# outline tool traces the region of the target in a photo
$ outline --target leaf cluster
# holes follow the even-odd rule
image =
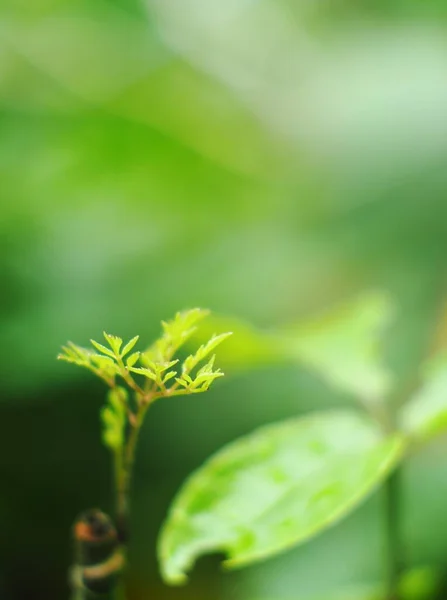
[[[215,366],[215,356],[214,351],[231,333],[212,335],[210,339],[182,361],[174,356],[196,331],[199,323],[208,315],[208,311],[197,308],[177,313],[172,320],[162,322],[162,334],[148,349],[140,351],[135,349],[139,339],[138,335],[126,342],[120,337],[104,332],[105,344],[90,339],[91,348],[84,348],[69,341],[57,358],[88,369],[105,382],[110,388],[107,404],[102,410],[103,434],[104,443],[113,450],[123,447],[125,427],[128,420],[132,426],[148,405],[158,398],[201,393],[207,391],[215,380],[223,376],[223,372]],[[129,391],[133,393],[136,412],[132,409]]]
[[[200,308],[177,313],[171,321],[162,321],[163,333],[146,351],[134,351],[140,336],[134,337],[125,344],[120,337],[103,332],[106,345],[91,339],[92,348],[84,348],[71,342],[66,345],[58,358],[88,369],[114,388],[118,379],[122,379],[129,387],[137,393],[139,402],[148,402],[157,397],[198,393],[206,391],[216,379],[225,375],[220,369],[215,367],[215,354],[211,353],[231,334],[230,332],[212,336],[208,342],[200,346],[195,353],[187,356],[183,362],[174,356],[197,329],[197,325],[209,312]]]

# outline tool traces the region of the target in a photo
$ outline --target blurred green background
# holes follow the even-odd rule
[[[87,374],[55,361],[60,346],[69,339],[83,345],[106,330],[127,338],[139,333],[147,343],[159,333],[159,322],[181,308],[199,306],[267,328],[282,326],[370,288],[382,288],[394,295],[400,311],[385,344],[389,362],[401,376],[412,370],[434,336],[442,337],[447,247],[447,5],[441,0],[2,0],[0,4],[0,280],[2,285],[0,317],[2,361],[0,419],[0,598],[60,599],[68,596],[66,571],[71,559],[70,527],[78,511],[91,506],[111,507],[111,475],[107,451],[99,445],[99,411],[104,395],[102,385]],[[302,600],[348,585],[381,579],[383,547],[380,494],[374,497],[352,516],[304,547],[239,573],[222,574],[214,557],[200,562],[187,589],[168,589],[159,580],[154,552],[155,537],[169,502],[185,476],[221,445],[263,423],[319,408],[350,402],[298,367],[265,362],[252,369],[228,367],[228,376],[204,397],[159,403],[147,421],[138,454],[134,489],[133,600]],[[405,558],[413,565],[446,564],[445,500],[447,493],[447,440],[439,440],[410,461],[405,473]]]

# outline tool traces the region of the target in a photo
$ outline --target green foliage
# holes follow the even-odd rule
[[[384,437],[374,422],[354,412],[334,411],[300,418],[264,427],[256,432],[229,445],[214,456],[188,480],[171,507],[170,514],[162,532],[159,545],[159,555],[164,578],[171,583],[181,583],[197,557],[203,553],[215,550],[225,551],[229,554],[228,566],[241,566],[274,554],[306,540],[338,520],[360,502],[392,470],[402,457],[404,442],[398,434]]]
[[[391,389],[392,379],[390,372],[385,366],[380,348],[383,333],[393,313],[392,303],[384,294],[370,293],[362,296],[355,301],[343,306],[336,310],[298,325],[289,339],[285,339],[286,352],[290,351],[297,359],[316,371],[332,385],[350,393],[356,397],[366,401],[379,402],[384,399]]]
[[[163,334],[146,352],[133,351],[139,339],[137,335],[123,345],[123,339],[104,332],[104,338],[107,345],[91,340],[92,349],[86,349],[69,342],[58,358],[91,370],[110,386],[105,407],[101,408],[102,440],[105,446],[111,450],[114,458],[116,517],[117,529],[122,540],[128,537],[129,517],[128,511],[130,486],[137,440],[148,406],[160,397],[198,393],[208,390],[215,379],[223,376],[222,370],[214,368],[215,354],[209,358],[210,353],[231,334],[212,335],[209,341],[184,360],[179,371],[171,369],[181,362],[174,355],[196,329],[197,325],[209,313],[198,308],[178,313],[171,321],[162,322]],[[121,562],[114,573],[120,575],[127,551],[125,541],[121,541],[117,551]],[[80,584],[74,583],[74,597],[85,596],[82,576]],[[118,583],[117,594],[126,598],[125,588]],[[117,379],[123,384],[118,386]]]
[[[227,344],[220,356],[222,364],[237,368],[245,368],[278,362],[284,363],[292,361],[306,366],[315,372],[332,386],[346,392],[363,401],[372,402],[380,402],[390,391],[393,383],[391,373],[384,363],[381,347],[384,332],[390,321],[394,311],[390,299],[383,293],[374,292],[363,294],[354,301],[348,302],[323,314],[304,318],[298,322],[272,331],[263,331],[240,321],[212,317],[205,328],[195,336],[199,339],[210,334],[211,329],[228,328],[235,332],[234,340]]]
[[[205,310],[197,308],[189,311],[178,312],[171,321],[162,321],[163,334],[149,349],[144,352],[143,361],[160,362],[168,362],[197,329],[197,324],[210,313]]]
[[[158,398],[199,393],[207,391],[213,382],[225,374],[218,368],[214,368],[215,354],[203,365],[213,350],[232,334],[212,335],[208,342],[200,346],[195,353],[186,357],[178,370],[171,368],[179,364],[179,359],[172,358],[197,329],[197,324],[208,315],[208,311],[199,308],[177,313],[173,319],[162,323],[163,332],[161,336],[147,351],[133,351],[139,339],[139,335],[134,337],[123,345],[122,338],[103,332],[107,346],[91,339],[92,349],[83,348],[70,342],[65,346],[58,358],[88,369],[106,382],[110,387],[107,404],[102,410],[101,415],[104,427],[103,438],[104,444],[113,450],[123,447],[125,440],[126,411],[132,425],[137,417],[132,411],[129,401],[128,389],[134,393],[137,407],[142,409]],[[117,385],[117,380],[125,384],[127,389]]]
[[[423,383],[420,389],[416,392],[415,396],[406,403],[401,411],[400,420],[401,427],[416,440],[424,441],[447,430],[447,351],[442,351],[428,362],[422,370]]]
[[[233,370],[245,370],[251,368],[270,365],[278,362],[282,363],[286,360],[290,359],[289,352],[285,352],[283,337],[284,332],[276,330],[270,331],[258,328],[251,324],[236,318],[211,315],[199,330],[192,337],[193,342],[205,343],[216,330],[231,330],[235,336],[225,344],[220,351],[220,361],[224,367],[229,367]]]
[[[243,334],[239,355],[248,367],[265,358],[296,361],[316,372],[333,387],[350,393],[369,414],[364,416],[350,412],[328,412],[264,427],[224,448],[202,466],[185,484],[174,501],[160,536],[159,555],[163,576],[168,583],[184,582],[187,573],[201,554],[213,551],[223,551],[229,556],[225,563],[230,567],[247,565],[303,542],[330,526],[355,508],[403,459],[412,442],[425,440],[447,429],[447,352],[441,352],[424,367],[422,388],[394,416],[392,412],[393,376],[385,364],[380,348],[381,338],[393,312],[391,303],[384,294],[366,294],[357,300],[325,315],[304,321],[294,327],[273,332],[263,332],[234,323],[236,332]],[[227,364],[231,362],[232,345],[228,344],[222,358]],[[183,374],[184,384],[193,387],[194,381]],[[264,348],[259,355],[252,351],[257,344]],[[204,344],[196,355],[201,356],[209,346]],[[212,373],[212,366],[205,365],[205,373]]]
[[[170,584],[182,583],[198,557],[207,551],[224,551],[228,557],[225,563],[229,568],[244,566],[276,554],[305,541],[337,522],[351,511],[400,464],[412,442],[425,440],[447,429],[447,356],[443,351],[423,368],[422,387],[397,415],[393,415],[390,401],[393,379],[380,350],[381,335],[389,322],[393,310],[389,301],[383,294],[369,294],[322,317],[311,318],[293,327],[266,333],[245,327],[240,356],[249,357],[246,365],[265,359],[297,362],[316,372],[329,384],[352,395],[369,414],[353,411],[333,411],[311,415],[263,427],[223,448],[191,476],[175,499],[161,533],[158,548],[163,577]],[[69,342],[60,358],[91,370],[110,386],[107,404],[101,411],[104,444],[116,454],[118,490],[124,489],[131,468],[136,436],[148,405],[158,398],[204,392],[224,373],[215,366],[215,350],[231,333],[201,335],[197,325],[208,315],[206,311],[195,309],[179,313],[170,321],[162,322],[163,334],[147,350],[135,351],[138,335],[125,343],[121,338],[104,333],[105,345],[91,339],[92,349],[85,349]],[[185,343],[201,336],[202,342],[196,351],[182,359],[175,356]],[[411,598],[412,591],[405,590],[401,596]],[[226,363],[231,355],[227,347]]]
[[[101,354],[97,354],[90,349],[83,348],[69,341],[68,345],[63,347],[63,353],[58,355],[58,359],[84,367],[90,370],[105,381],[109,385],[114,385],[115,377],[120,373],[115,361],[115,355],[108,349],[96,342],[92,343]]]

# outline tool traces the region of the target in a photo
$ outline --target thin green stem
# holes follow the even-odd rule
[[[116,517],[118,534],[122,549],[123,555],[126,561],[128,539],[129,541],[129,498],[136,448],[140,430],[148,407],[140,402],[137,414],[135,420],[130,423],[130,431],[124,449],[116,454],[115,460],[116,474]],[[123,576],[121,576],[115,588],[115,600],[126,600],[126,586]]]
[[[121,356],[117,354],[116,359],[117,364],[120,370],[120,374],[123,379],[131,389],[135,391],[138,395],[144,396],[145,392],[137,383],[131,375],[123,360]]]
[[[113,596],[113,600],[126,600],[127,596],[126,595],[126,589],[124,579],[121,577],[115,588]]]
[[[388,479],[385,484],[385,524],[386,546],[387,580],[387,585],[386,600],[400,600],[399,589],[399,582],[402,571],[402,551],[401,528],[400,516],[401,508],[401,486],[402,473],[401,469],[397,469]]]
[[[130,424],[130,432],[125,446],[124,451],[117,475],[117,512],[118,516],[122,515],[127,517],[128,504],[128,500],[136,447],[140,430],[147,407],[140,406],[134,422]]]
[[[400,600],[399,583],[403,569],[402,560],[402,547],[400,513],[401,513],[402,467],[398,467],[384,483],[384,519],[385,541],[386,548],[385,552],[386,586],[385,600]],[[399,389],[392,399],[388,399],[388,403],[381,402],[375,403],[363,402],[364,408],[380,426],[384,435],[391,435],[397,431],[396,414],[396,406],[402,402],[403,392]]]

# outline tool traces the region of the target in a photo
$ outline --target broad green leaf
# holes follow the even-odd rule
[[[227,566],[241,566],[270,556],[304,541],[330,526],[352,510],[398,463],[403,453],[404,443],[401,436],[383,437],[377,426],[364,416],[353,411],[329,411],[270,425],[230,444],[205,463],[185,484],[173,504],[159,540],[159,557],[163,576],[168,583],[181,583],[200,554],[222,550],[228,554]]]
[[[423,441],[447,430],[447,351],[444,351],[428,362],[423,372],[423,384],[416,394],[401,410],[400,421],[402,429],[417,439]]]
[[[219,361],[224,367],[228,365],[233,368],[244,368],[277,362],[287,363],[292,360],[308,367],[315,371],[331,385],[348,392],[366,401],[378,401],[384,398],[390,390],[392,383],[391,374],[382,361],[380,343],[384,330],[389,323],[393,312],[392,304],[386,295],[379,293],[367,293],[354,301],[323,314],[274,331],[263,331],[237,320],[211,316],[193,338],[205,341],[214,330],[229,329],[234,332],[234,337],[229,339],[219,351]]]
[[[384,329],[389,322],[392,314],[392,307],[387,297],[378,293],[368,293],[350,304],[299,325],[293,330],[293,336],[284,336],[285,352],[289,351],[294,357],[316,371],[332,385],[368,401],[377,401],[383,399],[390,389],[392,381],[389,371],[382,363],[380,352],[380,342]]]

